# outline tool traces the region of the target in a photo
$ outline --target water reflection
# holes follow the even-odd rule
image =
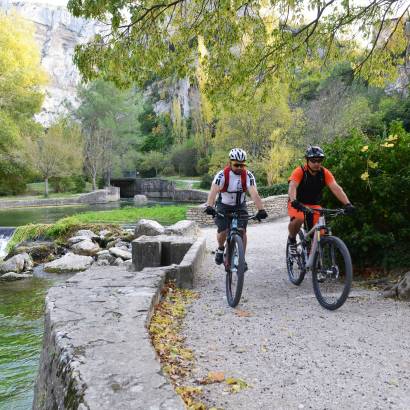
[[[33,396],[33,388],[38,368],[38,364],[42,341],[44,300],[48,288],[58,281],[64,281],[70,275],[50,275],[44,274],[41,268],[36,268],[34,279],[12,282],[0,282],[0,409],[26,410],[31,408]]]
[[[31,207],[0,210],[0,227],[9,226],[15,227],[32,223],[52,223],[60,219],[77,213],[89,211],[101,211],[126,207],[135,207],[134,203],[132,199],[122,199],[121,201],[104,204],[84,205],[63,206],[53,207]],[[164,201],[158,200],[150,201],[144,206],[153,206],[158,204],[165,205],[171,205],[177,203],[169,200]]]

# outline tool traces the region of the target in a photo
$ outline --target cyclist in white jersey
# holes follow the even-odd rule
[[[229,165],[224,169],[217,173],[213,181],[208,197],[205,210],[206,213],[215,217],[215,222],[218,228],[217,235],[218,248],[215,257],[215,261],[219,266],[223,261],[224,245],[228,231],[228,223],[227,219],[217,214],[217,212],[224,214],[230,211],[239,210],[243,217],[247,215],[246,196],[247,191],[253,200],[258,211],[256,215],[256,219],[265,219],[267,214],[263,207],[262,201],[257,191],[255,177],[250,171],[246,170],[246,152],[239,148],[233,148],[229,154]],[[239,219],[238,226],[243,233],[242,237],[245,251],[246,249],[247,237],[246,233],[247,219]],[[216,211],[214,207],[216,200]]]

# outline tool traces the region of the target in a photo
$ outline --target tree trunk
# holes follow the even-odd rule
[[[48,182],[48,178],[45,178],[45,192],[44,194],[46,198],[49,196],[49,191]]]
[[[92,188],[94,192],[97,188],[96,185],[96,177],[94,174],[92,177]]]

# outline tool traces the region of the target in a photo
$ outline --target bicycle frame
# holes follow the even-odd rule
[[[309,232],[305,233],[305,239],[309,237],[313,237],[313,240],[309,257],[306,263],[306,268],[312,268],[315,255],[318,249],[320,253],[320,248],[321,230],[325,228],[328,229],[326,226],[325,218],[323,214],[321,214],[317,223],[313,226]]]

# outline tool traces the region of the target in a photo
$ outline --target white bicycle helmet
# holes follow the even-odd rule
[[[240,161],[241,162],[246,161],[247,155],[245,151],[240,148],[233,148],[229,153],[229,159],[232,160]]]

